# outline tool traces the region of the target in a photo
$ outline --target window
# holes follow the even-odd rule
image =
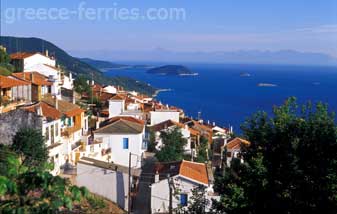
[[[183,206],[187,206],[188,195],[186,194],[180,194],[180,205]]]
[[[143,140],[142,145],[142,150],[147,150],[148,146],[148,142],[145,140]]]
[[[48,142],[49,139],[49,127],[46,127],[45,133],[45,137]]]
[[[123,149],[128,149],[129,147],[129,139],[127,138],[123,138]]]

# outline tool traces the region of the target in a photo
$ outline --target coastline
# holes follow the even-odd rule
[[[173,90],[171,89],[157,89],[152,97],[154,98],[158,96],[159,93],[164,92],[168,92]]]

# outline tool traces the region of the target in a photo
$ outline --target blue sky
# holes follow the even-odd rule
[[[22,0],[1,0],[1,34],[6,35],[32,37],[40,37],[51,41],[67,50],[83,51],[90,50],[149,50],[157,48],[162,48],[177,51],[221,51],[244,50],[270,50],[291,49],[300,51],[323,52],[337,57],[337,0],[284,0],[280,1],[264,0],[223,0],[203,1],[187,0],[183,1],[173,0],[167,1],[149,0],[145,1],[91,0],[84,1],[74,0],[60,0],[56,1],[36,0],[32,1]],[[70,10],[78,10],[81,1],[85,8],[113,8],[117,9],[124,8],[130,9],[138,8],[142,13],[150,8],[181,8],[185,10],[185,20],[120,20],[106,19],[97,20],[79,19],[76,15],[66,20],[30,20],[24,17],[18,18],[12,23],[7,22],[14,15],[7,10],[22,8],[46,9],[55,8],[66,8]]]

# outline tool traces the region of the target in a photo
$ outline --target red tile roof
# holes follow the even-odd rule
[[[47,77],[37,72],[20,72],[18,73],[13,73],[13,76],[15,76],[19,78],[23,79],[30,82],[35,85],[44,86],[49,86],[53,84],[52,82],[49,82]]]
[[[227,143],[225,146],[228,148],[226,149],[240,149],[241,147],[241,145],[248,146],[251,144],[250,142],[241,138],[237,137]]]
[[[14,53],[10,55],[10,58],[13,59],[23,59],[27,58],[36,54],[36,53],[20,52],[16,52],[18,53]]]
[[[55,108],[44,102],[39,102],[32,105],[23,107],[21,108],[24,109],[28,111],[37,113],[39,109],[40,107],[42,111],[42,116],[53,119],[54,120],[60,119],[62,115],[62,113]]]
[[[185,178],[190,179],[195,182],[201,183],[207,185],[209,184],[209,180],[208,175],[207,168],[206,164],[202,163],[198,163],[184,160],[183,161],[179,161],[166,163],[157,163],[155,166],[155,172],[157,172],[160,174],[161,180],[166,178],[166,175],[169,174],[172,176],[179,175],[184,177]]]
[[[181,123],[176,122],[171,120],[167,120],[167,121],[162,122],[158,124],[152,126],[151,129],[154,131],[160,131],[174,126],[182,128],[182,129],[185,128],[185,125]]]
[[[194,180],[202,183],[208,185],[209,182],[208,177],[207,168],[205,164],[203,163],[199,163],[187,161],[183,160],[180,167],[179,174],[185,177],[190,178]]]
[[[30,85],[30,83],[26,81],[21,80],[17,78],[14,76],[1,76],[0,74],[0,88],[11,88],[13,87],[26,85]]]

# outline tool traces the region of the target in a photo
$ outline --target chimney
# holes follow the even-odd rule
[[[213,122],[213,126],[216,126],[216,124],[217,123]]]
[[[46,50],[45,54],[48,58],[49,56],[49,52],[50,51]]]
[[[92,81],[92,85],[96,84],[95,83],[93,79]]]
[[[55,102],[55,108],[58,109],[58,100],[56,96],[54,96]]]
[[[159,175],[158,171],[156,171],[155,178],[155,183],[159,182]]]

